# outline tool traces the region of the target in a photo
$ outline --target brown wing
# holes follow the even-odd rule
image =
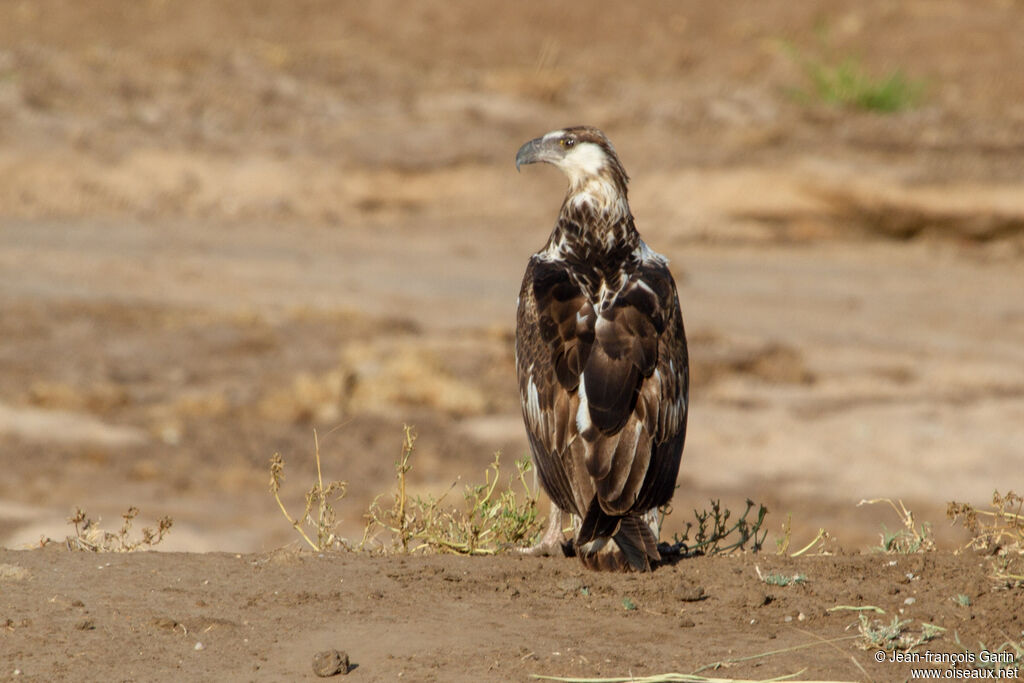
[[[586,467],[595,481],[597,500],[604,515],[616,516],[642,512],[670,501],[673,493],[685,435],[688,393],[688,354],[675,284],[663,259],[651,257],[643,262],[612,302],[599,312],[595,327],[595,341],[583,373],[583,386],[589,407],[591,429],[584,428],[582,435],[587,446]]]
[[[580,375],[593,346],[595,314],[585,295],[574,282],[564,264],[550,261],[534,256],[527,267],[520,293],[517,325],[516,352],[517,372],[524,418],[534,458],[544,488],[559,508],[577,515],[582,515],[579,486],[574,484],[577,474],[570,460],[570,448],[578,437],[576,419],[579,403],[577,393]]]

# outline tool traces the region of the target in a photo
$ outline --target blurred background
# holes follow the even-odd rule
[[[994,489],[1024,491],[1024,6],[1019,0],[838,0],[794,3],[594,2],[582,7],[540,1],[475,3],[8,0],[0,7],[0,544],[18,547],[65,536],[74,506],[116,528],[129,504],[142,508],[141,524],[169,514],[176,525],[160,549],[254,551],[296,540],[268,491],[270,456],[279,451],[286,461],[285,500],[298,506],[315,473],[313,429],[319,432],[325,477],[350,483],[339,506],[343,533],[359,538],[368,502],[390,491],[405,422],[420,434],[410,479],[414,492],[435,494],[479,480],[498,449],[507,465],[527,452],[512,361],[515,301],[526,260],[546,241],[564,191],[562,175],[546,166],[516,174],[512,159],[521,142],[569,124],[597,125],[611,137],[632,179],[631,206],[647,243],[670,258],[679,287],[693,361],[692,413],[670,534],[714,497],[739,512],[746,497],[769,506],[772,538],[791,513],[796,544],[825,526],[848,550],[878,543],[880,525],[900,526],[888,507],[856,508],[861,498],[898,497],[944,534],[946,501],[988,502]]]

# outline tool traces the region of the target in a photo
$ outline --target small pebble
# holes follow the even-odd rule
[[[204,646],[202,642],[196,642],[195,647],[194,645],[194,650],[199,651],[203,650]]]
[[[334,650],[328,650],[316,653],[313,658],[312,666],[314,674],[320,677],[328,677],[340,674],[347,674],[349,669],[349,658],[348,654],[342,651]]]
[[[915,603],[917,599],[913,597],[909,597],[904,600],[904,604],[907,605],[911,605]]]
[[[89,619],[83,619],[76,623],[75,628],[82,631],[89,630],[93,630],[96,628],[93,620]]]

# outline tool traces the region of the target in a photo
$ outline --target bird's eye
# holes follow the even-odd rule
[[[576,141],[574,138],[561,138],[560,141],[560,145],[565,148],[571,148],[575,145]]]

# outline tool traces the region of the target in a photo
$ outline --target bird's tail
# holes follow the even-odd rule
[[[597,571],[631,571],[645,572],[651,570],[651,563],[662,560],[657,548],[657,539],[647,522],[638,514],[631,514],[621,517],[613,517],[605,514],[595,499],[581,525],[576,541],[576,552],[584,566]]]

